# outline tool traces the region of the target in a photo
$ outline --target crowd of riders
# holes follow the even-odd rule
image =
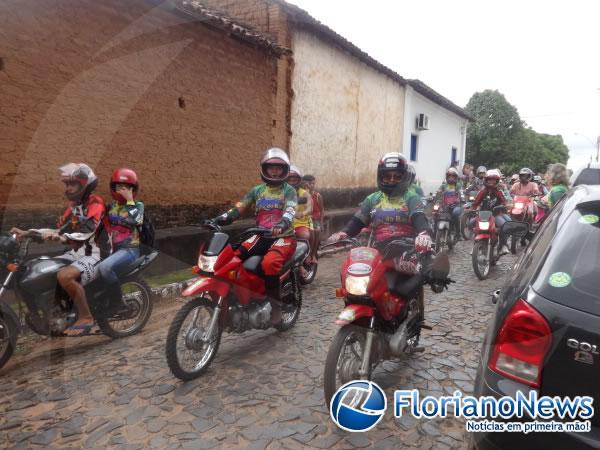
[[[64,332],[70,336],[88,335],[94,325],[83,286],[100,275],[112,290],[119,290],[118,273],[140,256],[140,230],[144,220],[144,204],[138,200],[139,182],[135,172],[127,168],[115,169],[110,180],[111,203],[107,205],[101,197],[94,194],[99,179],[87,164],[71,163],[60,168],[68,206],[58,221],[56,229],[42,231],[42,239],[65,243],[69,249],[62,257],[73,262],[58,273],[58,282],[74,301],[78,311],[78,320]],[[291,164],[286,151],[271,147],[260,160],[261,183],[255,186],[232,208],[211,220],[219,226],[227,225],[252,211],[258,226],[271,230],[271,240],[255,236],[243,242],[237,251],[243,260],[257,254],[263,256],[260,271],[265,280],[268,295],[276,296],[279,276],[286,261],[294,254],[297,238],[310,243],[312,263],[317,264],[317,251],[321,236],[325,214],[322,196],[315,189],[317,180],[311,175],[303,175],[302,170]],[[424,193],[416,179],[415,169],[401,153],[391,152],[383,155],[377,163],[377,190],[364,199],[359,209],[342,230],[328,237],[330,243],[354,237],[367,227],[372,231],[375,246],[397,237],[412,237],[417,254],[432,251],[432,230],[425,212]],[[498,170],[480,166],[474,171],[470,164],[465,164],[461,174],[454,166],[448,169],[437,194],[455,205],[450,212],[455,227],[463,213],[463,207],[490,210],[499,205],[508,205],[514,195],[539,196],[542,203],[551,208],[568,189],[568,171],[563,164],[552,164],[543,178],[526,167],[508,179]],[[508,214],[502,213],[494,216],[498,229],[511,218]],[[473,203],[464,202],[464,191],[477,191]],[[11,231],[19,239],[27,238],[28,232],[14,227]],[[507,253],[507,237],[500,235],[501,253]]]

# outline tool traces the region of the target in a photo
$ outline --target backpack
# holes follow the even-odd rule
[[[155,236],[155,229],[151,219],[146,212],[144,212],[143,223],[139,228],[140,242],[140,255],[145,255],[150,254],[154,250]]]

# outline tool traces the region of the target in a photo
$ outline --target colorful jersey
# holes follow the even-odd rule
[[[313,212],[312,213],[312,218],[318,220],[322,218],[323,213],[321,209],[321,194],[316,191],[313,191],[311,195],[312,201]]]
[[[366,225],[373,227],[376,241],[381,241],[396,236],[414,236],[415,232],[411,222],[411,218],[415,213],[424,212],[423,204],[419,196],[413,190],[409,190],[402,196],[391,197],[380,191],[376,192],[368,196],[361,204],[361,209],[356,213],[356,217]]]
[[[510,190],[510,194],[513,196],[531,196],[540,193],[537,184],[534,182],[529,182],[526,184],[522,184],[521,182],[517,182],[513,184]]]
[[[132,202],[123,203],[115,203],[111,204],[108,210],[106,221],[107,227],[109,230],[112,244],[113,252],[121,248],[134,247],[139,247],[140,242],[139,235],[139,227],[142,225],[144,216],[144,204],[141,202]]]
[[[548,203],[550,207],[553,207],[568,190],[567,186],[561,185],[556,185],[551,188],[548,194]]]
[[[268,228],[272,228],[279,223],[284,218],[292,224],[297,206],[297,195],[295,189],[287,183],[277,186],[270,186],[263,183],[252,188],[235,207],[226,213],[234,220],[238,218],[251,207],[254,207],[257,226]],[[293,234],[293,229],[291,228],[282,235]]]
[[[307,203],[301,204],[299,202],[296,208],[296,213],[293,222],[293,228],[302,227],[313,229],[313,225],[311,215],[305,215],[305,211],[307,210],[308,206],[308,202],[311,198],[311,197],[308,191],[300,187],[297,192],[297,199],[303,198],[307,198]],[[314,209],[314,203],[313,206]]]
[[[83,233],[84,234],[93,233],[92,237],[85,241],[76,241],[72,240],[68,241],[70,246],[79,254],[87,256],[96,256],[105,257],[110,253],[110,249],[107,232],[100,226],[106,210],[105,202],[101,197],[91,194],[83,204],[76,204],[72,201],[58,221],[59,234]]]
[[[460,181],[455,184],[448,184],[447,182],[443,182],[439,190],[441,194],[444,205],[452,205],[460,203],[461,199],[461,195],[463,187]]]

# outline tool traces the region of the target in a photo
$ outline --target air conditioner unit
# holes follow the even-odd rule
[[[416,118],[416,129],[419,130],[428,130],[429,128],[429,118],[427,115],[420,113]]]

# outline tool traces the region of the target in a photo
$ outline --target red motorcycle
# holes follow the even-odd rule
[[[373,370],[380,362],[403,355],[423,351],[418,345],[422,328],[431,329],[424,324],[424,284],[430,284],[435,292],[440,292],[452,281],[447,278],[449,271],[449,261],[446,253],[439,253],[431,263],[431,254],[425,255],[415,254],[413,238],[396,238],[379,247],[383,250],[367,247],[359,247],[356,239],[346,239],[330,245],[341,245],[350,244],[355,247],[349,253],[342,267],[341,276],[342,287],[336,290],[336,297],[344,298],[345,307],[335,322],[341,326],[328,351],[324,372],[324,388],[327,405],[338,388],[354,379],[370,379]],[[398,272],[392,258],[401,257],[402,273]]]
[[[500,248],[499,233],[500,232],[513,237],[513,239],[525,237],[529,228],[528,223],[517,221],[509,221],[503,224],[502,229],[498,231],[495,224],[495,215],[505,213],[507,207],[503,206],[496,206],[493,211],[485,210],[478,211],[474,226],[475,237],[472,252],[472,266],[477,277],[481,280],[485,280],[489,275],[491,267],[495,265],[500,257],[499,252]]]
[[[300,314],[302,299],[300,276],[300,266],[310,250],[304,241],[298,241],[294,256],[284,265],[280,279],[278,300],[267,298],[261,267],[262,256],[252,256],[242,261],[235,251],[244,241],[253,237],[277,240],[267,228],[251,228],[242,233],[234,243],[230,243],[230,237],[221,231],[221,227],[211,222],[207,222],[203,225],[213,232],[207,241],[200,249],[198,263],[192,270],[199,277],[182,292],[182,296],[190,299],[177,313],[169,328],[166,344],[166,355],[169,368],[176,377],[185,381],[199,377],[209,366],[217,352],[223,331],[239,333],[252,329],[266,329],[272,326],[280,331],[286,331],[294,325]],[[271,325],[272,306],[276,301],[282,312],[281,322]]]
[[[511,218],[516,221],[520,221],[528,223],[530,227],[534,224],[535,218],[537,214],[537,209],[534,205],[533,198],[528,196],[515,196],[513,200],[513,205],[511,209]],[[516,254],[517,248],[517,239],[513,237],[511,240],[511,244],[510,249],[512,254]],[[520,242],[523,247],[527,244],[526,238],[521,238]]]

